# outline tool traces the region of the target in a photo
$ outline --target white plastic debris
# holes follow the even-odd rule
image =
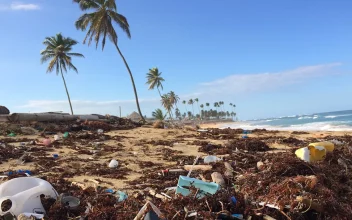
[[[109,164],[108,166],[111,168],[116,168],[118,165],[119,164],[117,160],[113,159],[112,159]]]
[[[215,162],[223,160],[222,159],[215,156],[210,155],[205,157],[204,158],[204,163],[210,163]]]
[[[40,199],[40,195],[44,195],[56,199],[58,194],[50,183],[44,180],[38,178],[30,177],[20,177],[8,181],[0,185],[0,206],[2,206],[4,202],[8,202],[11,206],[9,210],[4,211],[0,208],[0,215],[4,215],[9,213],[13,214],[17,216],[23,213],[30,213],[34,212],[41,213],[45,213],[45,209],[44,209]]]

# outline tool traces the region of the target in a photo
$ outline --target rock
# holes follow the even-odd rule
[[[217,172],[213,172],[211,175],[213,182],[214,182],[220,185],[221,186],[225,186],[225,182],[221,174]]]

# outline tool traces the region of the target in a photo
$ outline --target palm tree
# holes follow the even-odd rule
[[[117,12],[116,4],[115,0],[73,0],[73,2],[78,3],[82,11],[89,11],[89,13],[85,13],[79,17],[79,18],[75,23],[76,28],[82,31],[88,30],[85,38],[83,42],[84,44],[88,39],[88,47],[91,43],[94,37],[97,49],[100,39],[102,44],[102,50],[104,50],[105,45],[106,41],[106,37],[108,37],[112,43],[113,43],[122,59],[129,73],[134,92],[137,108],[140,116],[144,122],[145,120],[139,106],[138,96],[132,73],[126,60],[118,46],[118,36],[113,25],[116,24],[127,34],[128,38],[132,38],[131,37],[129,26],[127,19],[122,15]]]
[[[72,115],[74,114],[69,94],[64,76],[63,71],[67,72],[67,68],[73,70],[78,73],[77,69],[72,63],[72,57],[85,57],[79,53],[75,53],[71,52],[73,46],[77,44],[78,42],[68,37],[65,37],[60,33],[55,36],[50,37],[46,37],[43,43],[46,47],[45,49],[41,51],[41,63],[44,63],[50,60],[47,70],[47,73],[52,72],[55,68],[57,76],[60,72],[61,73],[69,103]]]
[[[187,107],[187,103],[184,99],[182,102],[182,104],[186,105],[185,106],[186,112],[188,112]]]
[[[172,91],[171,91],[168,93],[171,103],[177,107],[175,108],[179,108],[177,106],[177,102],[178,103],[180,99],[178,95],[177,95]]]
[[[203,116],[204,116],[204,109],[203,111],[204,105],[202,104],[201,103],[200,107],[202,110],[203,114],[200,115]]]
[[[173,107],[173,103],[172,105],[171,100],[169,94],[165,94],[161,96],[161,101],[162,105],[168,112],[171,119],[172,119],[171,111]]]
[[[194,104],[193,106],[194,102],[193,99],[190,99],[188,102],[189,105],[192,105],[193,115],[194,117]]]
[[[160,73],[157,67],[153,68],[148,70],[150,71],[147,74],[147,80],[146,84],[150,85],[149,86],[149,90],[153,90],[156,87],[159,93],[159,94],[161,98],[161,94],[159,88],[160,87],[162,91],[163,89],[162,81],[163,82],[165,81],[163,77],[161,77],[161,73],[162,75],[161,71]]]
[[[164,115],[161,109],[156,109],[153,113],[152,111],[152,115],[155,119],[163,121],[166,116],[166,114]]]
[[[198,104],[199,100],[198,98],[195,98],[194,101],[197,102],[197,105],[199,113],[200,115],[199,102]]]

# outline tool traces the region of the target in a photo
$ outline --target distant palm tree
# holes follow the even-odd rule
[[[199,103],[199,99],[197,98],[195,98],[194,101],[197,102],[197,105],[199,113],[200,115]]]
[[[163,88],[162,82],[164,82],[165,81],[163,77],[161,77],[161,73],[162,75],[161,71],[160,73],[157,67],[153,68],[148,70],[150,71],[147,74],[147,80],[146,84],[150,85],[149,86],[149,90],[153,90],[156,87],[159,93],[159,94],[161,98],[161,93],[159,89],[160,86],[161,90],[163,90]]]
[[[182,104],[184,104],[185,105],[186,113],[188,112],[187,107],[187,103],[184,99],[182,102]]]
[[[180,99],[178,95],[177,95],[172,91],[171,91],[168,93],[171,103],[177,107],[175,108],[179,108],[177,106],[177,102],[178,103]]]
[[[192,111],[194,117],[194,100],[192,99],[191,98],[188,102],[189,105],[192,105],[192,107],[193,113]]]
[[[82,11],[89,11],[89,13],[85,13],[79,17],[79,18],[75,23],[76,28],[82,31],[88,30],[85,38],[83,42],[84,44],[88,40],[88,45],[90,45],[94,37],[95,44],[96,42],[96,49],[101,38],[102,46],[103,51],[106,41],[107,36],[114,45],[122,59],[129,73],[134,92],[135,98],[136,103],[139,114],[143,121],[145,121],[139,105],[137,90],[135,85],[133,76],[128,64],[119,47],[118,46],[118,36],[114,28],[114,24],[116,24],[127,34],[128,38],[132,38],[131,37],[129,26],[127,19],[122,14],[117,13],[117,9],[115,0],[73,0],[73,2],[78,3]]]
[[[68,37],[68,38],[65,37],[60,33],[55,36],[50,37],[46,37],[43,43],[46,47],[45,49],[41,51],[41,63],[44,63],[50,60],[49,65],[47,69],[47,73],[52,72],[55,68],[57,76],[60,72],[61,73],[69,103],[72,115],[74,114],[69,94],[64,76],[63,71],[67,72],[67,68],[72,69],[76,72],[78,72],[77,68],[72,64],[72,57],[85,57],[79,53],[75,53],[71,52],[73,46],[77,44],[78,42]]]
[[[204,112],[205,113],[203,109],[204,107],[203,103],[202,105],[201,103],[200,107],[202,110],[203,114],[199,114],[202,116],[204,116]]]
[[[162,105],[168,112],[171,119],[172,119],[171,111],[173,107],[173,103],[172,105],[171,100],[169,94],[165,94],[161,96],[161,101]]]
[[[153,113],[152,111],[152,115],[155,119],[160,120],[161,120],[161,121],[165,119],[166,115],[166,114],[164,115],[161,109],[156,109]]]

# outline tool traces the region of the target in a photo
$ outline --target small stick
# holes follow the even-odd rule
[[[206,199],[206,203],[208,208],[211,213],[212,211],[212,210],[209,205],[208,201]]]
[[[186,176],[189,177],[192,171],[194,166],[197,162],[200,156],[201,155],[198,155],[195,160],[190,170],[189,171],[188,175]]]

